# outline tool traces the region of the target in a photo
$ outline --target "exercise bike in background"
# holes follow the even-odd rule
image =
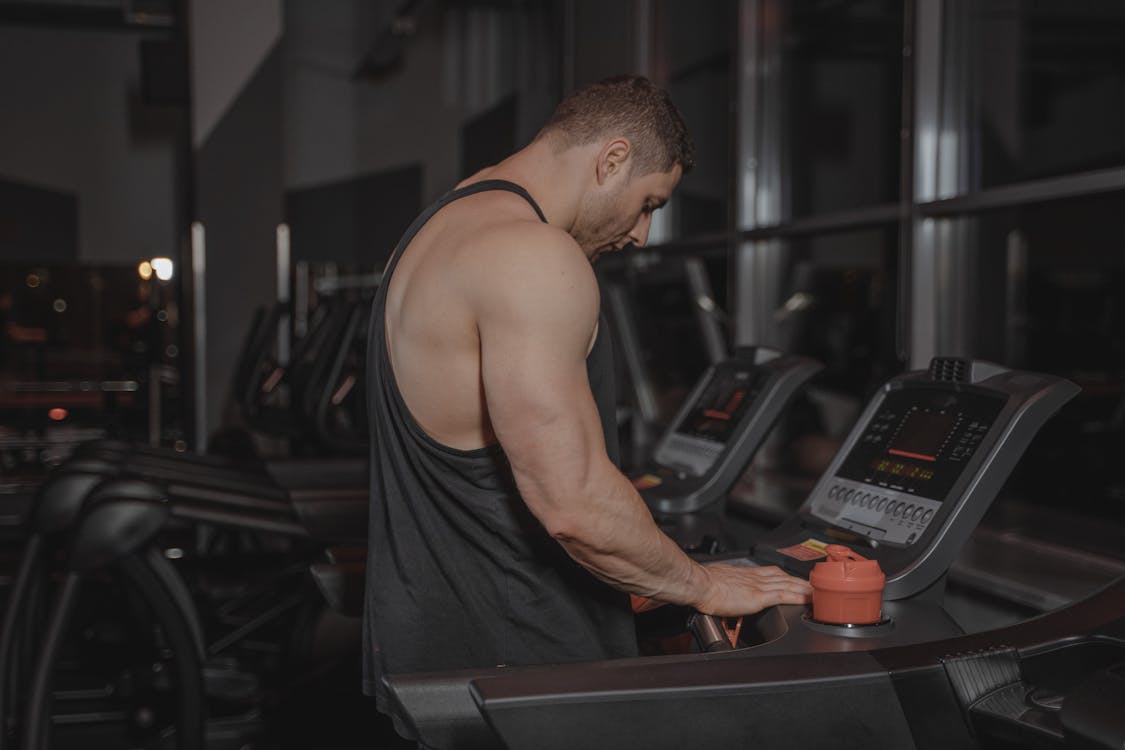
[[[318,458],[247,462],[119,443],[101,442],[84,446],[43,485],[36,500],[20,567],[9,594],[0,643],[0,716],[4,722],[0,747],[91,746],[239,747],[265,730],[264,717],[317,668],[333,661],[325,651],[324,628],[342,631],[336,642],[352,644],[354,625],[327,612],[308,572],[332,544],[361,542],[366,532],[367,481],[363,459]],[[364,343],[369,302],[362,294],[329,307],[284,367],[264,356],[270,346],[250,346],[258,360],[238,368],[249,422],[305,432],[358,452],[354,424],[362,425],[362,390],[350,369]],[[267,324],[251,337],[253,343],[274,339]],[[284,391],[289,407],[269,399]],[[51,571],[62,583],[52,588],[46,573]]]

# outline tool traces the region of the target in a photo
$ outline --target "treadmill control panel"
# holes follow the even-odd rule
[[[812,497],[811,514],[820,519],[876,541],[905,545],[913,543],[937,513],[993,425],[1006,400],[998,395],[941,389],[907,389],[889,392],[859,435],[830,482]]]
[[[653,513],[682,516],[722,502],[730,489],[746,469],[783,409],[800,389],[822,366],[814,360],[765,347],[744,347],[736,350],[735,355],[708,368],[679,410],[643,468],[631,478]]]
[[[1043,424],[1080,390],[1073,383],[1051,375],[1010,369],[980,360],[936,358],[928,369],[902,374],[887,382],[871,399],[828,468],[796,513],[755,543],[752,556],[756,562],[779,565],[793,574],[807,576],[829,543],[844,543],[865,557],[877,559],[886,577],[884,600],[893,601],[914,596],[940,579],[1001,489],[1015,465]]]
[[[750,406],[759,395],[763,386],[770,377],[770,372],[757,368],[750,364],[734,362],[729,366],[712,368],[708,373],[699,397],[691,400],[688,410],[680,414],[666,437],[655,452],[654,458],[657,464],[684,471],[691,476],[702,476],[714,465]]]

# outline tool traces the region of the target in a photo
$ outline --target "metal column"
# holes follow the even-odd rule
[[[192,284],[192,308],[194,313],[193,328],[194,398],[194,430],[195,450],[202,453],[206,450],[208,433],[207,416],[206,359],[206,290],[205,286],[206,270],[205,229],[201,222],[196,221],[191,224]]]
[[[761,22],[767,13],[777,18],[782,10],[777,0],[741,0],[738,9],[739,34],[736,54],[737,128],[735,139],[736,230],[742,231],[778,223],[784,218],[784,183],[783,179],[780,116],[780,54],[775,23],[768,28]],[[780,240],[738,241],[732,257],[734,328],[735,345],[766,344],[778,345],[779,332],[773,314],[779,305],[784,267],[783,247]]]
[[[915,73],[914,86],[915,97],[914,190],[915,202],[933,201],[939,195],[939,142],[941,135],[940,87],[941,83],[941,37],[932,30],[941,28],[942,0],[916,0],[916,30],[914,46]],[[920,217],[915,210],[913,214],[913,238],[910,262],[910,369],[925,367],[938,350],[937,331],[937,312],[938,244],[936,219]]]

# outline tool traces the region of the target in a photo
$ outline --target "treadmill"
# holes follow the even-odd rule
[[[795,515],[757,543],[748,557],[728,561],[747,565],[776,564],[804,576],[830,543],[844,544],[880,562],[887,579],[881,621],[871,625],[831,625],[811,620],[804,606],[778,606],[745,619],[737,647],[726,651],[571,664],[386,677],[398,723],[432,747],[568,748],[586,746],[678,748],[690,743],[716,747],[792,747],[795,743],[852,741],[865,747],[975,747],[963,716],[969,710],[947,677],[940,655],[958,654],[958,642],[994,645],[987,635],[965,636],[940,606],[945,572],[1036,433],[1080,389],[1064,379],[973,360],[936,358],[928,369],[894,377],[873,397],[823,477]],[[1049,631],[1112,628],[1125,607],[1118,604],[1086,623],[1057,617]],[[974,675],[992,668],[992,660],[975,663],[970,655],[964,665],[966,695],[973,696]],[[1020,656],[1010,644],[994,682],[1021,676],[1010,664]],[[918,741],[929,730],[946,745]],[[1034,642],[1042,632],[1033,628],[1019,637]],[[929,716],[931,703],[943,709]]]
[[[649,460],[630,477],[663,531],[689,552],[716,553],[731,545],[724,540],[722,516],[728,493],[748,467],[784,409],[804,385],[824,367],[816,360],[763,346],[750,346],[737,348],[733,356],[707,368],[655,446]]]
[[[725,499],[727,493],[744,471],[784,408],[799,389],[824,366],[815,360],[762,346],[737,348],[734,356],[708,368],[690,394],[657,444],[648,465],[632,479],[646,502],[656,514],[681,514],[699,511]]]

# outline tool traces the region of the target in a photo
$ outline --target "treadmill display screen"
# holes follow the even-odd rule
[[[926,462],[936,462],[939,453],[950,431],[955,425],[956,415],[947,411],[942,411],[935,413],[919,410],[910,410],[891,440],[886,451],[889,455]]]
[[[889,392],[837,472],[840,477],[940,501],[944,500],[1005,404],[1003,397],[934,388],[904,388]]]
[[[728,440],[749,406],[757,396],[770,373],[758,368],[737,368],[719,366],[697,400],[691,405],[690,409],[676,427],[674,432],[723,444]]]

